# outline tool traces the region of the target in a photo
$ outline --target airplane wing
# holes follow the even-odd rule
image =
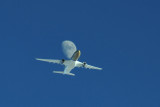
[[[44,61],[47,62],[54,63],[61,64],[61,60],[48,59],[44,59],[36,58],[36,60]]]
[[[76,66],[77,67],[82,67],[90,69],[93,69],[102,70],[102,68],[97,67],[89,65],[88,64],[77,61]]]

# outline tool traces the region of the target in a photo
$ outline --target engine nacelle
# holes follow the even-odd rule
[[[84,68],[87,63],[85,62],[83,62],[83,66]]]
[[[63,58],[61,61],[61,63],[62,65],[65,61]]]

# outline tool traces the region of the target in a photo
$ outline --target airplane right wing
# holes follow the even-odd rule
[[[36,58],[36,60],[38,60],[48,62],[53,63],[62,64],[62,61],[60,60],[48,59],[44,59]]]
[[[97,67],[86,64],[87,65],[84,65],[85,68],[92,69],[102,70],[102,68]]]
[[[77,67],[82,67],[90,69],[93,69],[102,70],[102,68],[97,67],[89,65],[88,64],[77,61],[76,66]]]

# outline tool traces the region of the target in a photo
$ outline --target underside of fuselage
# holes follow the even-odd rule
[[[79,58],[81,54],[80,50],[78,50],[74,52],[71,58],[72,61],[77,61]],[[68,61],[70,60],[66,60],[62,59],[61,61],[61,65],[62,64],[66,65],[64,66],[68,65]]]
[[[80,50],[76,50],[78,51],[75,51],[71,58],[71,60],[65,60],[63,59],[61,60],[61,64],[65,65],[65,67],[64,71],[54,71],[54,73],[57,73],[70,75],[74,76],[75,75],[69,72],[76,66],[76,62],[79,58],[81,53],[80,54]]]

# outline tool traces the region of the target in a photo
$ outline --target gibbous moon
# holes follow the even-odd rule
[[[72,41],[66,40],[62,42],[62,49],[66,57],[70,59],[71,58],[73,54],[77,49],[75,45]]]

